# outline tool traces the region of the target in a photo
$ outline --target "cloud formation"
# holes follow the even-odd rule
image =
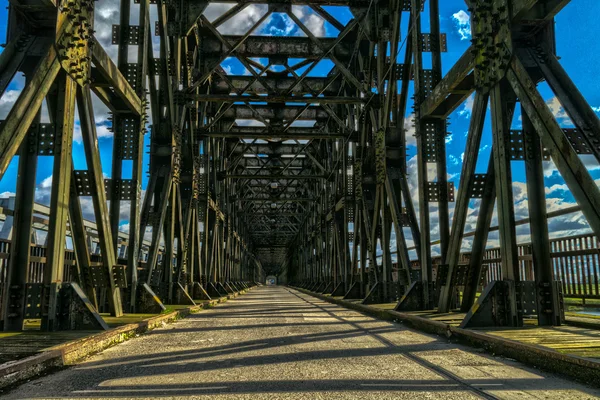
[[[467,40],[471,38],[471,29],[470,16],[465,10],[461,10],[456,13],[452,15],[452,20],[454,21],[457,31],[461,38],[461,40]]]

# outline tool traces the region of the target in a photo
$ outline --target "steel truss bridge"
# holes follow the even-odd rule
[[[195,0],[120,0],[119,21],[111,28],[112,50],[103,45],[94,27],[94,0],[13,0],[9,5],[7,43],[0,56],[0,93],[4,93],[18,73],[25,74],[25,86],[0,127],[0,177],[7,179],[8,166],[18,155],[18,173],[13,210],[10,238],[2,243],[2,329],[20,331],[26,318],[40,318],[43,331],[82,327],[76,313],[108,312],[115,316],[223,294],[275,275],[295,286],[369,303],[397,302],[397,310],[468,310],[463,326],[520,326],[525,316],[535,316],[540,325],[560,325],[563,320],[562,296],[568,274],[558,275],[553,260],[544,187],[543,161],[551,157],[591,227],[590,245],[560,251],[586,251],[596,248],[600,227],[600,192],[579,155],[592,154],[600,161],[600,121],[558,61],[555,52],[554,18],[569,0],[465,0],[471,16],[473,43],[444,76],[441,53],[446,50],[446,39],[439,26],[438,0],[250,0],[235,2],[219,17],[210,21],[204,13],[210,2]],[[445,136],[448,116],[473,94],[474,102],[458,189],[448,180]],[[517,243],[511,162],[525,164],[532,241],[524,254]],[[104,177],[94,108],[99,101],[111,111],[113,142],[110,179]],[[36,211],[35,194],[39,157],[53,157],[51,195],[45,218]],[[243,35],[225,35],[218,29],[245,8],[264,3],[268,9]],[[304,36],[260,36],[254,32],[274,13],[285,13]],[[336,37],[317,37],[291,9],[305,5],[340,32]],[[562,129],[536,87],[542,80],[548,84],[575,125],[575,129]],[[476,169],[488,106],[492,125],[493,148],[486,172]],[[479,198],[476,230],[469,255],[461,254],[470,200]],[[408,168],[406,127],[410,113],[414,115],[417,156],[416,168]],[[491,260],[486,245],[495,209],[501,245]],[[79,129],[85,154],[85,169],[74,169],[72,140]],[[353,18],[342,24],[325,6],[348,6]],[[247,70],[246,76],[228,73],[221,64],[233,57]],[[598,265],[596,259],[584,277],[598,296]],[[84,220],[81,197],[92,201],[95,223]],[[432,260],[432,229],[438,229],[441,258]],[[517,102],[520,106],[523,130],[510,130]],[[46,233],[44,243],[32,244],[32,233],[40,223]],[[311,72],[325,59],[334,67],[321,77]],[[413,199],[407,176],[418,176],[418,195]],[[496,264],[494,276],[483,279],[488,264]],[[145,141],[149,141],[149,165],[144,163]],[[129,233],[119,232],[125,213]],[[526,274],[521,266],[526,255],[529,269]],[[145,169],[150,175],[142,191]],[[448,202],[454,202],[452,221]]]

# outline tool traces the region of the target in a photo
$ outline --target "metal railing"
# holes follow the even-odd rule
[[[561,281],[564,297],[570,298],[593,299],[600,299],[600,240],[592,233],[554,239],[550,239],[551,257],[555,279]],[[486,249],[483,262],[484,266],[480,289],[491,281],[502,279],[502,262],[500,256],[500,247]],[[534,268],[531,243],[524,243],[518,245],[520,279],[531,281],[535,280]],[[461,258],[459,264],[464,265],[468,264],[470,260],[470,252],[461,253]],[[434,257],[432,261],[434,268],[434,277],[442,257]],[[419,269],[419,261],[414,259],[411,263],[412,269]]]

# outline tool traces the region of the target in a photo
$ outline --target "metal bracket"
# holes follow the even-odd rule
[[[484,290],[471,309],[467,314],[461,324],[459,328],[502,326],[511,326],[510,308],[509,299],[510,286],[515,282],[505,281],[498,281],[496,280],[489,283]]]
[[[74,170],[75,180],[74,178],[74,183],[77,194],[77,196],[92,196],[92,188],[90,182],[90,178],[88,170]]]
[[[122,265],[114,265],[112,268],[112,276],[113,282],[115,287],[122,288],[127,288],[128,284],[127,283],[126,266]]]
[[[46,156],[53,155],[55,148],[55,128],[53,124],[49,123],[40,123],[30,125],[31,143],[30,152]]]
[[[135,186],[133,179],[119,179],[115,180],[111,178],[112,179],[104,179],[104,184],[106,196],[107,200],[116,200],[129,201],[134,200],[137,192]],[[116,182],[117,188],[116,193],[113,192],[114,187],[113,186]],[[116,199],[114,195],[116,194]]]
[[[134,160],[137,155],[138,140],[142,140],[139,121],[133,118],[118,118],[115,130],[115,140],[118,140],[117,147],[117,153],[121,160]]]
[[[523,315],[537,315],[537,298],[536,294],[537,288],[535,281],[522,281],[516,283],[516,287],[517,307],[519,313]]]
[[[130,25],[125,28],[126,36],[125,40],[128,45],[140,45],[140,31],[139,26],[134,25]],[[121,40],[120,34],[121,26],[119,25],[112,25],[112,45],[118,45]]]
[[[403,0],[402,4],[401,5],[401,10],[403,11],[410,12],[411,10],[411,0]],[[421,7],[421,12],[425,11],[424,10],[424,2],[422,2]]]
[[[510,147],[509,152],[511,161],[521,161],[525,160],[526,152],[526,144],[525,144],[522,130],[510,130]],[[581,136],[580,132],[576,129],[563,129],[564,133],[576,152],[579,154],[591,154],[591,152],[584,137]],[[550,161],[551,159],[548,149],[542,146],[542,157],[544,161]]]
[[[424,136],[424,150],[426,162],[431,163],[436,163],[439,158],[439,153],[440,147],[443,143],[441,141],[445,139],[442,134],[437,128],[436,123],[426,122],[424,125],[424,132],[422,133]]]
[[[166,308],[156,293],[152,290],[148,284],[144,283],[141,286],[140,296],[138,298],[138,305],[137,303],[138,312],[159,313],[166,310]]]
[[[429,202],[439,202],[441,198],[441,188],[440,183],[436,181],[437,182],[427,182],[428,186],[427,197]],[[447,200],[450,202],[455,202],[454,195],[454,182],[447,182],[448,198]]]
[[[440,284],[444,284],[447,280],[447,278],[449,267],[447,264],[441,264],[437,265],[436,275],[434,280]]]
[[[521,160],[525,160],[525,153],[523,131],[521,130],[510,130],[510,150],[509,148],[510,159],[514,161]]]
[[[432,35],[428,33],[421,33],[421,52],[432,52],[437,50],[441,52],[447,52],[447,36],[444,32],[440,34],[439,42],[435,44],[435,40],[432,40]],[[439,46],[439,49],[436,49],[436,46]]]
[[[456,269],[455,272],[454,282],[455,286],[465,286],[467,281],[467,278],[469,270],[469,265],[467,264],[458,264]]]
[[[475,174],[471,183],[468,189],[469,191],[469,198],[482,198],[484,194],[485,185],[487,180],[487,174]]]
[[[592,151],[588,143],[587,139],[580,130],[575,128],[569,129],[562,129],[569,142],[577,154],[592,154]]]
[[[141,65],[137,63],[128,63],[126,68],[126,72],[125,77],[128,82],[136,92],[141,86],[142,82]]]
[[[151,278],[150,281],[150,285],[153,287],[158,287],[161,281],[161,279],[162,271],[159,269],[154,269],[152,272]]]
[[[165,75],[165,72],[163,66],[163,60],[159,58],[154,58],[153,61],[155,75],[159,76],[160,75]],[[175,64],[173,59],[168,57],[167,61],[168,65],[168,75],[170,76],[174,76],[175,68]]]
[[[88,271],[89,271],[88,276],[90,286],[101,288],[109,287],[108,276],[106,270],[103,265],[97,263],[93,264],[95,265],[90,265]]]
[[[432,69],[424,69],[420,71],[422,72],[421,89],[419,96],[420,100],[423,101],[430,95],[436,85],[440,81],[441,77],[436,75]]]
[[[74,283],[66,283],[61,286],[59,294],[60,299],[57,309],[57,330],[109,330],[108,326],[99,314],[78,284]]]
[[[40,283],[27,283],[25,292],[26,297],[24,317],[27,318],[37,319],[42,317],[44,313],[44,304],[47,308],[47,303],[44,303],[43,298],[44,288],[44,284]],[[13,294],[15,290],[12,286],[9,290],[11,290],[11,299],[13,298]]]
[[[400,222],[403,228],[404,227],[411,227],[411,223],[410,218],[407,212],[406,213],[406,208],[402,208],[402,212],[400,215]]]

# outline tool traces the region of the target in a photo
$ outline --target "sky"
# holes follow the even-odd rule
[[[590,39],[600,34],[597,18],[600,13],[600,2],[596,0],[574,0],[556,17],[557,49],[560,61],[591,106],[600,116],[600,41]],[[463,0],[442,0],[440,4],[440,19],[441,31],[447,34],[448,52],[442,54],[443,72],[447,72],[469,45],[471,37],[468,12]],[[449,134],[446,139],[449,180],[458,188],[472,105],[472,96],[449,117]],[[116,46],[110,44],[112,24],[118,24],[119,0],[101,0],[96,3],[95,29],[97,38],[116,61]],[[575,205],[572,195],[552,163],[548,162],[544,165],[548,212]],[[98,100],[94,99],[95,112],[103,170],[106,177],[111,177],[112,135],[108,111]],[[251,5],[218,29],[223,34],[245,34],[266,11],[265,5]],[[305,36],[286,14],[274,13],[252,34],[279,36]],[[561,237],[590,231],[587,223],[581,214],[577,213],[550,220],[550,229],[552,237]],[[318,37],[335,37],[339,33],[334,27],[320,18],[308,7],[293,6],[293,13]],[[517,219],[527,218],[527,197],[523,162],[513,162],[514,196]],[[49,204],[52,164],[52,157],[40,157],[36,183],[36,201]],[[416,208],[418,192],[416,169],[414,130],[409,118],[406,125],[408,142],[409,181]],[[0,119],[5,118],[23,86],[25,80],[18,75],[0,99]],[[540,91],[563,128],[573,126],[563,109],[546,84],[539,84]],[[478,173],[485,173],[491,146],[491,120],[487,118],[478,163]],[[0,183],[0,197],[6,197],[15,191],[17,163],[14,159]],[[75,169],[86,169],[80,134],[77,127],[73,149]],[[226,72],[232,74],[250,74],[236,58],[225,59],[221,65]],[[324,7],[344,25],[353,17],[347,7]],[[228,9],[232,4],[212,3],[205,12],[206,18],[213,20]],[[7,0],[0,0],[0,42],[4,43],[7,15]],[[592,176],[600,183],[600,168],[592,156],[582,156]],[[478,200],[471,200],[466,232],[473,230],[476,222]],[[308,76],[324,76],[334,64],[325,59]],[[438,237],[436,203],[431,206],[432,226],[432,241]],[[81,198],[85,218],[93,219],[91,199]],[[518,226],[519,242],[529,241],[529,226]],[[408,13],[403,13],[401,44],[407,29]],[[123,210],[121,230],[128,231],[127,210]],[[429,28],[428,13],[424,13],[422,28],[427,33]],[[137,24],[137,5],[133,5],[131,24]],[[490,234],[489,246],[497,245],[497,236]],[[124,178],[129,178],[131,165],[124,165]],[[518,112],[513,122],[513,129],[520,129]],[[463,248],[468,249],[470,241],[465,239]],[[144,174],[143,190],[147,183],[147,174]],[[399,63],[405,53],[400,48]],[[425,54],[425,68],[430,64]],[[409,245],[413,243],[407,231]],[[145,153],[145,166],[149,161]],[[158,50],[156,38],[154,51]],[[149,134],[144,139],[149,144]]]

